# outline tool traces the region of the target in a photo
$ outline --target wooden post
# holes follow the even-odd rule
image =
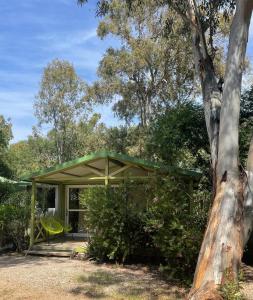
[[[36,184],[35,180],[32,180],[32,188],[31,205],[31,216],[30,233],[30,247],[33,246],[34,242],[34,237],[35,221],[35,212],[36,196]]]
[[[107,156],[106,158],[105,173],[105,186],[108,186],[109,182],[109,159]]]
[[[66,211],[65,194],[65,188],[63,184],[61,183],[57,186],[59,186],[59,203],[58,201],[59,209],[59,215],[62,220],[63,220],[65,225],[66,219]]]

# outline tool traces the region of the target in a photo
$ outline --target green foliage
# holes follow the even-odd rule
[[[12,172],[9,166],[7,157],[8,153],[8,149],[9,143],[12,137],[11,124],[10,122],[5,120],[5,119],[1,114],[0,117],[0,176],[6,177],[10,177],[12,176]]]
[[[98,35],[103,38],[110,34],[116,36],[121,42],[121,46],[116,48],[109,48],[100,62],[98,70],[99,80],[88,88],[87,98],[100,103],[105,103],[114,101],[113,109],[120,118],[126,121],[127,124],[137,118],[142,127],[146,127],[154,117],[166,107],[173,105],[175,103],[181,103],[190,97],[192,90],[193,72],[191,46],[187,47],[191,42],[189,31],[182,23],[176,14],[170,12],[166,6],[158,10],[156,0],[145,0],[144,5],[139,5],[136,0],[130,13],[125,1],[114,0],[112,1],[106,1],[106,9],[98,28]],[[169,38],[165,36],[164,29],[169,22],[173,22]]]
[[[253,84],[251,87],[242,94],[241,104],[240,117],[240,133],[239,137],[240,141],[240,157],[243,165],[244,164],[245,165],[249,149],[250,142],[252,137],[253,119]]]
[[[9,160],[9,164],[16,175],[19,178],[27,174],[43,168],[47,168],[53,166],[58,162],[57,155],[57,150],[55,146],[55,132],[50,130],[46,135],[44,135],[36,129],[34,129],[32,135],[25,141],[21,141],[10,145],[8,154]],[[62,137],[68,145],[68,156],[70,160],[105,148],[106,142],[107,129],[103,123],[100,123],[100,114],[94,114],[87,119],[77,121],[71,124],[71,128],[72,132],[70,136]]]
[[[129,188],[127,191],[125,186],[119,187],[110,187],[106,188],[102,187],[86,189],[83,193],[81,197],[83,204],[86,208],[85,223],[87,227],[93,234],[89,247],[89,253],[93,256],[99,259],[106,259],[119,261],[123,261],[131,255],[136,253],[137,249],[145,249],[145,247],[149,247],[151,242],[149,237],[144,230],[144,224],[142,220],[142,214],[137,206],[141,203],[136,203],[133,199],[129,197]],[[142,201],[146,201],[146,199],[138,199]]]
[[[55,151],[58,163],[60,163],[70,159],[72,154],[72,147],[71,146],[75,137],[74,131],[75,123],[78,118],[84,118],[85,114],[87,111],[88,107],[84,105],[83,99],[85,86],[84,82],[78,77],[73,67],[69,62],[56,59],[51,62],[44,70],[44,73],[41,81],[40,88],[35,105],[35,113],[39,121],[39,125],[44,124],[51,126],[51,135],[53,136]]]
[[[187,184],[183,181],[169,177],[164,179],[161,178],[157,180],[155,188],[155,196],[151,204],[149,202],[149,208],[146,217],[146,230],[151,234],[154,244],[161,252],[165,260],[166,264],[165,270],[167,270],[170,276],[174,278],[190,278],[194,270],[196,263],[198,253],[201,243],[207,215],[207,211],[199,207],[198,203],[193,195],[189,195]]]
[[[76,253],[85,254],[87,253],[87,247],[85,246],[79,246],[73,249],[75,250],[72,250]]]
[[[188,184],[178,179],[176,180],[171,177],[164,179],[158,178],[157,181],[147,184],[138,184],[128,183],[119,187],[111,187],[105,188],[101,187],[88,189],[84,191],[81,197],[83,203],[86,208],[85,223],[90,232],[93,233],[88,250],[90,255],[95,257],[100,260],[107,259],[119,261],[123,261],[139,255],[145,255],[145,251],[156,256],[160,253],[160,259],[166,263],[164,268],[171,276],[183,278],[187,276],[191,276],[195,266],[198,252],[206,220],[207,212],[205,208],[200,208],[197,200],[187,192],[188,188]]]
[[[0,204],[0,237],[7,242],[12,242],[17,250],[17,251],[21,251],[27,246],[28,240],[27,231],[29,223],[30,217],[30,193],[23,191],[14,192],[10,194],[4,203]]]
[[[202,106],[189,102],[175,107],[160,115],[150,126],[147,144],[147,150],[150,155],[171,165],[177,165],[183,167],[193,167],[201,168],[201,166],[208,168],[209,164],[209,144],[205,125],[204,112]]]
[[[145,154],[145,146],[147,134],[146,130],[140,126],[120,126],[116,127],[111,127],[106,130],[106,134],[105,138],[106,142],[106,149],[120,153],[131,155],[137,157],[143,157]]]
[[[219,290],[223,299],[226,300],[246,300],[242,292],[243,288],[240,281],[240,279],[241,278],[235,279],[231,276],[231,272],[228,271],[230,270],[227,270],[224,277],[223,282],[220,287]],[[239,276],[240,277],[240,273]]]
[[[0,204],[4,202],[7,198],[8,200],[8,195],[9,197],[11,193],[15,191],[15,188],[13,184],[6,182],[1,182],[0,180]]]

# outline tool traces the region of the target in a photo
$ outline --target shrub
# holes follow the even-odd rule
[[[243,288],[240,282],[243,276],[243,275],[240,271],[239,274],[239,278],[237,279],[233,278],[233,276],[231,270],[227,269],[224,275],[223,281],[221,285],[219,290],[221,295],[224,300],[246,300],[242,292]]]
[[[205,225],[207,213],[206,209],[200,206],[196,200],[194,195],[189,195],[188,190],[188,184],[178,178],[171,177],[166,178],[157,178],[157,180],[141,185],[128,183],[119,187],[110,187],[106,188],[102,187],[88,189],[84,191],[81,197],[83,203],[87,208],[85,216],[85,223],[89,230],[93,232],[88,251],[89,254],[101,260],[108,259],[122,261],[137,254],[154,251],[160,255],[160,260],[165,265],[161,268],[175,278],[182,278],[191,277],[195,267]]]
[[[27,234],[27,230],[29,222],[30,216],[30,194],[25,191],[20,191],[18,192],[14,192],[9,195],[7,200],[2,204],[0,206],[0,230],[2,233],[3,239],[9,242],[13,243],[17,251],[22,251],[27,245],[28,239]]]
[[[0,204],[4,202],[6,200],[7,200],[11,193],[13,193],[15,190],[15,188],[13,184],[6,182],[0,182]]]
[[[85,223],[88,229],[94,233],[92,236],[89,247],[89,253],[98,259],[106,259],[124,262],[128,257],[137,253],[140,249],[144,249],[151,246],[151,238],[145,230],[145,224],[143,221],[143,213],[140,209],[140,203],[135,203],[130,195],[130,190],[134,187],[129,185],[126,185],[118,187],[103,187],[86,189],[83,193],[81,197],[83,203],[87,208],[85,216]]]
[[[193,195],[189,195],[187,191],[188,190],[187,183],[177,178],[168,177],[168,178],[159,179],[155,184],[155,196],[146,216],[146,231],[150,232],[150,234],[156,247],[159,248],[165,260],[165,265],[162,269],[167,271],[171,277],[181,278],[191,277],[194,271],[203,233],[206,220],[206,212],[199,209],[194,200]]]

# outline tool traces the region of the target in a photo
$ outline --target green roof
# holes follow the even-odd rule
[[[107,158],[113,161],[124,164],[133,166],[133,167],[145,169],[147,171],[156,171],[164,173],[168,173],[181,175],[193,177],[201,177],[201,172],[199,171],[179,168],[180,167],[166,166],[163,164],[149,161],[133,157],[123,154],[119,154],[114,152],[104,151],[93,153],[58,165],[45,169],[39,171],[35,173],[30,174],[21,179],[26,181],[30,181],[42,177],[51,177],[56,173],[67,176],[66,171],[70,170],[74,168],[78,169],[78,166],[82,166],[97,169],[87,164],[93,164],[93,165],[97,162]],[[83,177],[79,175],[73,174],[68,174],[71,176]]]
[[[0,183],[9,184],[7,185],[12,185],[15,189],[16,190],[20,190],[24,189],[29,185],[31,184],[29,182],[21,181],[17,181],[10,179],[0,176]]]

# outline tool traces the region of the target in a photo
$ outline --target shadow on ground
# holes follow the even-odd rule
[[[20,265],[21,267],[21,265],[25,266],[42,265],[47,261],[51,259],[52,258],[47,257],[33,256],[26,256],[22,254],[12,253],[8,253],[10,254],[1,254],[0,257],[0,269],[3,268],[9,268],[14,267]],[[59,264],[66,261],[65,260],[61,258],[58,259],[54,258],[54,262],[59,263]]]
[[[81,275],[77,278],[78,286],[70,290],[69,292],[75,295],[81,295],[95,299],[105,298],[108,299],[152,299],[156,300],[161,299],[183,299],[185,295],[185,290],[171,286],[163,280],[157,278],[157,274],[150,272],[144,272],[136,268],[133,271],[125,268],[119,268],[116,270],[108,269],[106,270],[98,270],[88,274]]]
[[[242,272],[243,282],[250,283],[252,283],[253,281],[253,267],[251,266],[247,266],[249,265],[242,264],[241,271],[242,269]]]

